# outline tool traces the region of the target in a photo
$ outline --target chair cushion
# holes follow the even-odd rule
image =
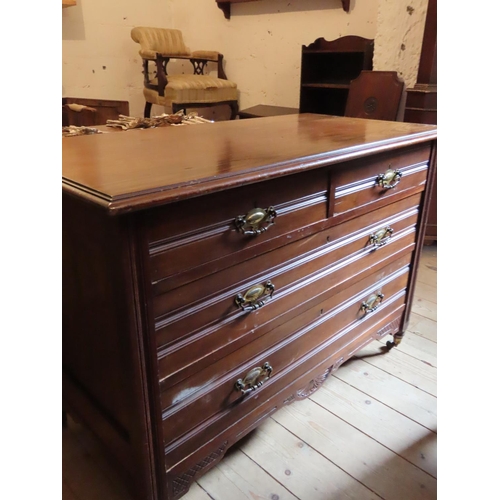
[[[186,103],[213,103],[237,100],[237,85],[233,82],[206,75],[180,75],[169,75],[164,97],[159,96],[157,91],[144,88],[144,95],[147,101],[154,104],[165,105],[173,103],[181,104]],[[153,79],[152,83],[157,86],[157,79]]]

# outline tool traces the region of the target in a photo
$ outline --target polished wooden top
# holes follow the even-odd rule
[[[437,135],[436,126],[398,122],[379,121],[309,114],[298,114],[249,120],[238,120],[179,127],[165,127],[156,129],[132,130],[125,132],[63,138],[62,155],[63,190],[106,207],[114,214],[201,195],[206,193],[309,169],[385,150],[434,139]]]

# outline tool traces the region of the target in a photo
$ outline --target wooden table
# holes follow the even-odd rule
[[[238,116],[239,114],[240,119],[265,117],[298,114],[299,110],[298,108],[282,107],[281,106],[263,105],[261,104],[239,111]]]

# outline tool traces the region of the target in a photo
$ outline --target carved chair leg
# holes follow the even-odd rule
[[[236,101],[234,102],[232,102],[229,104],[231,109],[231,115],[230,120],[234,120],[237,117],[239,110],[238,102]]]
[[[397,333],[393,335],[393,341],[388,341],[387,340],[386,345],[389,351],[391,349],[394,347],[397,347],[401,342],[404,336],[404,332],[400,332],[402,333]]]
[[[172,103],[172,113],[174,114],[181,110],[183,110],[184,114],[187,115],[187,111],[184,105],[180,104]]]
[[[146,102],[144,110],[144,118],[150,118],[151,116],[152,103],[148,102]]]

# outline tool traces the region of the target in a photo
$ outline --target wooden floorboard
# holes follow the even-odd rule
[[[410,320],[406,331],[409,337],[411,336],[410,334],[426,338],[434,342],[437,342],[437,336],[436,321],[434,321],[419,315],[412,311],[410,316]]]
[[[389,500],[420,500],[431,498],[431,492],[436,491],[436,479],[378,442],[371,437],[311,400],[306,400],[302,403],[286,407],[272,418],[352,477],[383,498]]]
[[[397,411],[370,397],[361,391],[337,379],[331,378],[325,382],[320,390],[313,394],[310,399],[365,434],[436,478],[437,474],[436,445],[437,438],[436,433],[415,422]]]
[[[301,499],[329,500],[333,498],[341,500],[353,499],[364,500],[375,500],[381,498],[354,477],[320,453],[313,447],[271,418],[258,427],[250,439],[241,446],[242,451],[297,497]],[[286,411],[285,407],[281,412]]]
[[[374,341],[346,363],[308,399],[283,408],[228,452],[221,462],[193,485],[184,500],[366,500],[431,500],[436,498],[437,454],[437,246],[424,246],[417,276],[416,290],[408,327],[402,344],[388,352],[383,341]],[[118,474],[104,456],[99,444],[90,433],[70,419],[62,437],[63,500],[133,500],[123,485]]]
[[[266,470],[244,453],[241,449],[238,448],[227,454],[224,460],[220,462],[212,472],[199,479],[198,483],[212,498],[245,499],[253,500],[261,498],[265,499],[296,500],[298,499],[269,474]],[[199,497],[192,496],[190,491],[186,498],[193,500]]]
[[[398,378],[434,396],[437,396],[436,381],[437,375],[435,366],[420,358],[425,356],[415,357],[401,350],[394,350],[387,352],[384,344],[380,342],[373,342],[358,353],[356,359],[362,359],[367,363],[384,371],[388,374]],[[404,345],[401,342],[400,346]],[[407,339],[405,336],[405,343]]]

